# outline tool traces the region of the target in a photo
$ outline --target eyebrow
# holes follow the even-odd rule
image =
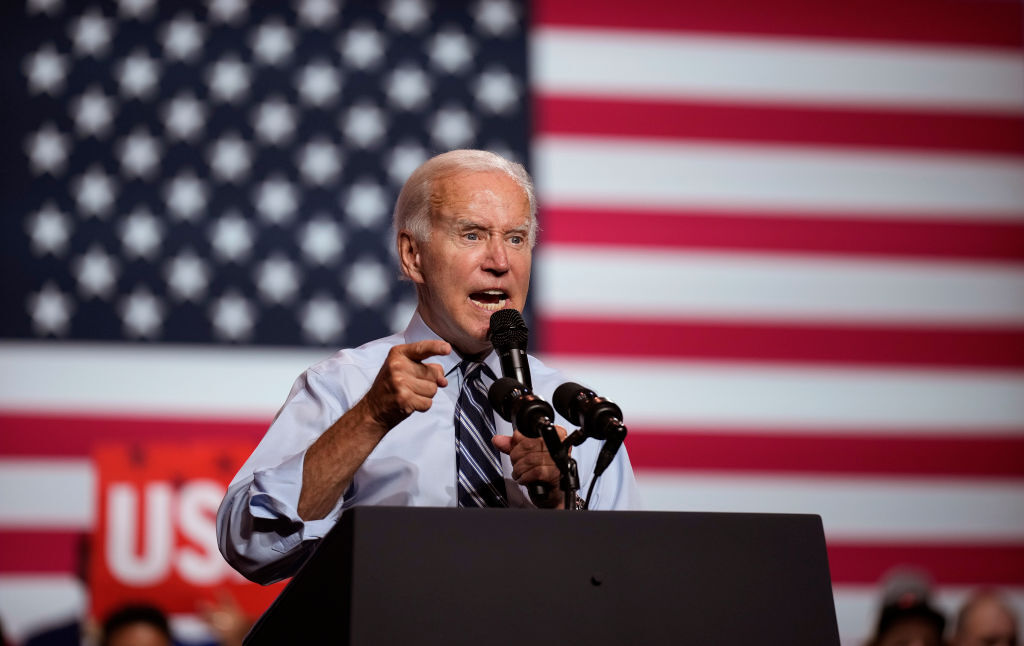
[[[460,230],[473,229],[485,230],[488,228],[476,220],[465,218],[459,218],[455,223],[456,228]],[[527,223],[506,231],[505,233],[515,233],[524,235],[528,235],[530,227]]]
[[[466,218],[460,218],[454,222],[455,227],[459,229],[484,229],[485,227],[480,223],[476,221]]]

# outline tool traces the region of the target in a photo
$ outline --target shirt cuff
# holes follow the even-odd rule
[[[321,520],[303,521],[297,513],[297,506],[301,491],[305,450],[285,460],[280,464],[272,468],[256,471],[249,489],[249,512],[255,518],[277,521],[288,527],[289,531],[270,547],[280,553],[290,552],[302,542],[319,539],[326,535],[335,524],[341,512],[342,501],[340,499],[333,510]]]

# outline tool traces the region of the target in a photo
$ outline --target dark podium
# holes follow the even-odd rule
[[[819,516],[771,514],[624,512],[563,512],[528,510],[359,507],[348,511],[251,631],[244,643],[250,646],[292,644],[387,645],[391,644],[512,645],[516,646],[634,644],[838,646],[839,640],[822,525]]]

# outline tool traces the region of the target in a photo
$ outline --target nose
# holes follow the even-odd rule
[[[501,275],[505,273],[509,270],[509,258],[504,239],[500,236],[491,236],[488,241],[486,252],[482,268],[486,271],[495,275]]]

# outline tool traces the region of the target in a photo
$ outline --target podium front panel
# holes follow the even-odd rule
[[[839,643],[824,537],[819,516],[778,514],[623,512],[571,512],[526,510],[402,508],[367,507],[348,510],[275,603],[251,631],[247,645],[294,643],[366,646],[373,644],[530,644],[774,644],[822,646]]]

